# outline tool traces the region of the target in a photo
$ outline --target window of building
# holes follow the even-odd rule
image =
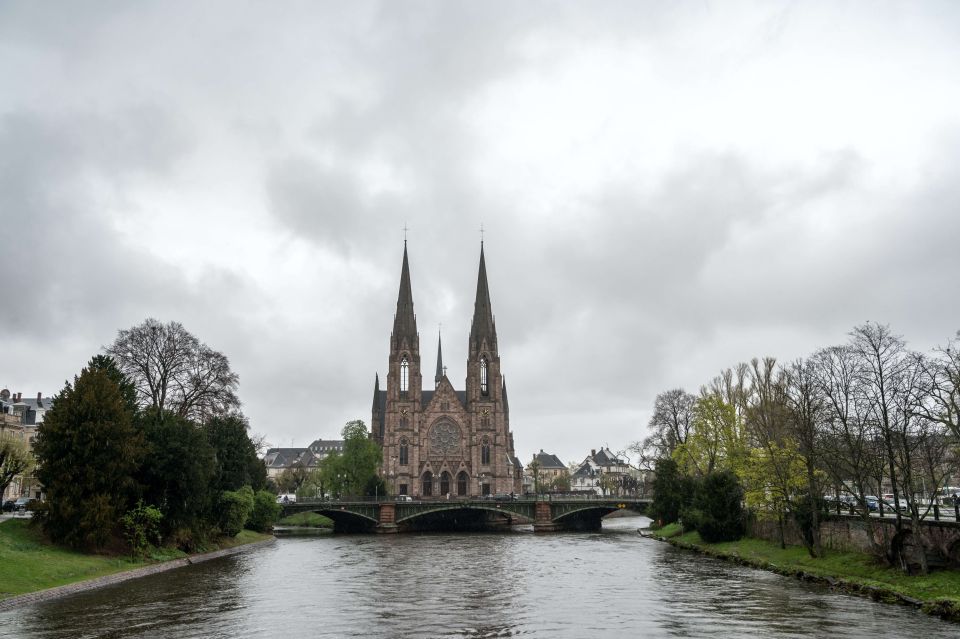
[[[451,476],[447,471],[443,471],[440,477],[440,495],[447,495],[450,491],[450,484]]]
[[[457,496],[467,496],[468,479],[468,475],[465,471],[461,471],[457,476]]]
[[[482,356],[480,360],[480,386],[481,394],[485,396],[488,395],[487,362],[486,357]]]
[[[408,465],[408,443],[405,438],[400,440],[399,457],[399,464],[403,466]]]
[[[481,447],[481,465],[490,465],[490,447],[488,439],[484,437]]]
[[[409,377],[409,362],[405,354],[401,359],[400,368],[400,389],[401,393],[405,393],[408,391]]]
[[[408,493],[408,485],[405,483],[401,483],[398,487],[398,493],[401,495],[407,495]]]
[[[428,497],[432,496],[433,478],[431,471],[426,471],[423,476],[422,479],[421,493],[423,497]]]
[[[489,483],[482,483],[481,486],[481,493],[483,496],[487,496],[491,494],[491,488]]]

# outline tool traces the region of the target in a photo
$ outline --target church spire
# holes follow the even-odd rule
[[[486,272],[483,243],[482,241],[474,313],[470,335],[470,350],[472,354],[478,352],[485,340],[488,348],[495,354],[497,350],[495,325],[493,317]]]
[[[438,386],[444,374],[444,369],[442,361],[442,355],[441,336],[438,330],[438,340],[437,363],[435,377],[435,384]]]
[[[417,336],[416,319],[414,312],[407,251],[407,244],[405,239],[400,286],[392,336],[395,345],[400,343],[407,337],[409,344],[415,344]]]

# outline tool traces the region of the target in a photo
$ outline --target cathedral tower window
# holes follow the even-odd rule
[[[465,471],[461,471],[457,476],[457,496],[467,496],[468,479],[468,475]]]
[[[484,437],[481,448],[481,465],[490,465],[490,449],[489,440],[485,437]]]
[[[488,389],[488,371],[487,360],[485,356],[482,356],[480,360],[480,386],[481,394],[485,396],[489,394]]]
[[[409,382],[409,362],[405,354],[401,359],[400,368],[400,392],[405,394],[408,390]]]
[[[405,438],[400,440],[399,455],[399,464],[403,466],[407,466],[409,462],[408,455],[408,442]]]

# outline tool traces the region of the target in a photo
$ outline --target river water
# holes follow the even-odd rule
[[[0,638],[102,638],[193,637],[199,638],[402,637],[758,637],[959,637],[960,626],[926,616],[907,607],[879,604],[780,576],[696,555],[637,535],[636,529],[649,521],[640,517],[608,520],[600,532],[536,535],[529,531],[482,534],[355,535],[285,538],[242,554],[0,614]]]

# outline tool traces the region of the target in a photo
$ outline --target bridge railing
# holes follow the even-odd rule
[[[296,501],[284,502],[285,505],[299,504],[304,505],[328,505],[351,503],[368,503],[372,504],[387,503],[407,504],[414,503],[478,502],[491,503],[530,502],[534,501],[561,502],[579,501],[592,502],[617,500],[628,501],[649,501],[650,497],[624,496],[605,496],[593,494],[524,494],[508,498],[489,496],[466,496],[414,497],[407,499],[403,499],[396,496],[369,496],[343,497],[338,499],[326,498],[303,498]]]

